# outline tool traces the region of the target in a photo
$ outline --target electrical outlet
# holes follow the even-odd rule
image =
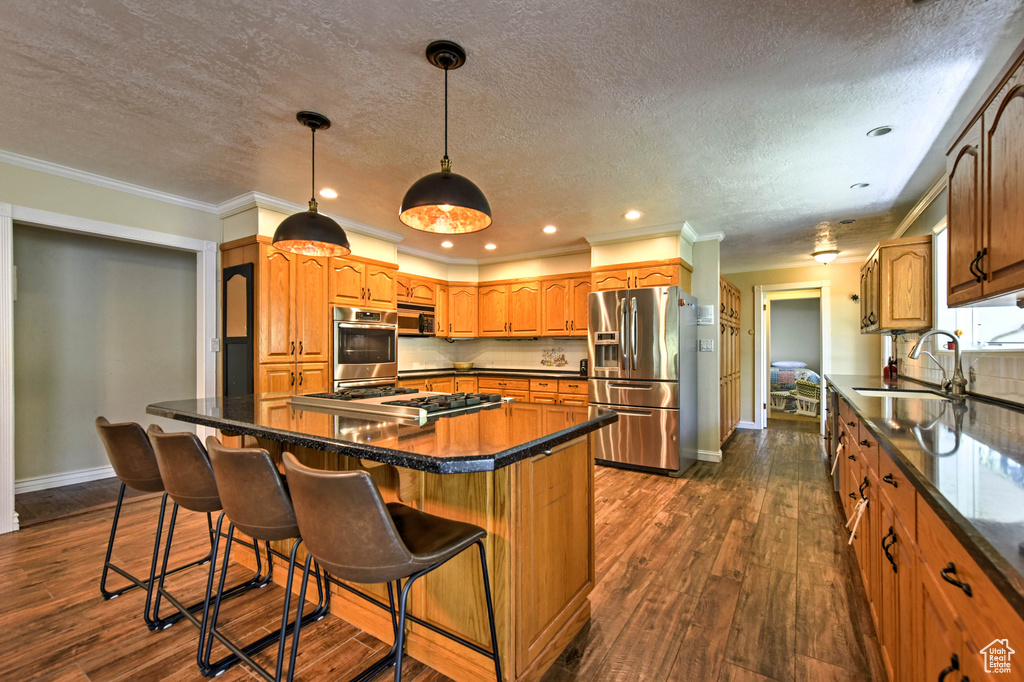
[[[714,352],[714,339],[699,339],[699,352]]]

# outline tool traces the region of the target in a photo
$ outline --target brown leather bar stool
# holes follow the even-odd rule
[[[179,508],[208,515],[223,511],[218,489],[206,451],[195,434],[187,432],[179,433],[165,433],[155,424],[147,430],[168,496],[174,501],[162,564],[167,565],[171,553],[174,526]],[[204,655],[205,623],[193,615],[198,612],[206,613],[209,609],[216,568],[216,561],[224,516],[221,512],[214,531],[212,555],[204,599],[187,607],[165,588],[164,577],[159,578],[153,610],[155,617],[159,612],[161,599],[167,599],[178,612],[164,621],[186,618],[201,631],[195,659],[203,675],[209,674],[209,662]],[[221,577],[221,598],[228,598],[255,588],[264,587],[270,583],[272,575],[272,563],[269,558],[266,576],[262,571],[263,564],[258,542],[249,543],[239,540],[233,540],[254,549],[257,565],[256,575],[224,591]],[[238,660],[221,662],[224,667]]]
[[[480,527],[428,514],[398,503],[385,503],[369,474],[364,471],[322,471],[303,466],[291,453],[284,452],[284,465],[299,527],[308,553],[304,569],[308,573],[310,562],[314,558],[340,587],[351,589],[337,579],[361,583],[387,583],[391,592],[393,582],[399,596],[398,615],[391,608],[396,641],[387,655],[355,678],[353,682],[369,680],[390,666],[395,666],[395,681],[400,682],[406,619],[410,620],[492,659],[498,682],[502,678],[483,539],[487,532]],[[408,614],[406,610],[409,592],[414,582],[474,545],[479,549],[491,638],[492,650],[488,651],[456,635]],[[301,617],[307,581],[304,577],[300,591],[297,622]],[[293,668],[299,639],[299,623],[295,627],[291,656]]]
[[[219,636],[216,626],[219,615],[225,577],[230,561],[230,544],[236,529],[259,541],[269,542],[295,539],[289,557],[271,549],[271,554],[289,561],[281,626],[277,631],[245,646],[228,645],[235,658],[229,665],[241,659],[267,680],[280,681],[285,654],[285,644],[288,632],[295,624],[288,621],[297,551],[302,542],[291,500],[283,480],[267,451],[259,447],[235,448],[226,447],[213,437],[208,437],[206,444],[225,514],[230,522],[219,585],[212,612],[204,611],[203,621],[207,632],[205,658],[208,662],[214,638]],[[275,639],[278,643],[278,658],[275,672],[271,673],[252,660],[248,654],[259,650]],[[329,612],[330,592],[322,581],[318,566],[316,576],[319,598],[317,608],[302,620],[302,625],[321,619]],[[215,675],[227,667],[220,662],[209,664],[209,675]]]
[[[96,428],[115,473],[121,482],[100,580],[100,591],[105,600],[113,599],[130,590],[138,588],[146,589],[147,594],[144,612],[145,623],[152,630],[167,626],[154,616],[149,615],[154,582],[153,578],[158,560],[159,549],[166,509],[167,495],[151,443],[140,425],[134,422],[111,424],[106,418],[99,416],[95,421]],[[111,562],[112,553],[126,487],[142,492],[163,493],[157,525],[149,579],[138,578]],[[109,569],[130,581],[129,585],[113,591],[107,589],[106,585]],[[204,563],[212,558],[212,551],[206,557],[171,570],[170,574]],[[212,549],[212,526],[210,528]]]

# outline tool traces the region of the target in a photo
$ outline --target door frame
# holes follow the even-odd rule
[[[768,368],[767,345],[767,327],[766,310],[768,294],[781,292],[807,290],[820,290],[821,368],[821,392],[819,416],[820,432],[824,434],[827,415],[825,375],[831,372],[830,280],[814,281],[754,286],[754,313],[754,424],[756,429],[766,429],[767,423],[768,383],[765,378]],[[756,407],[759,402],[763,405],[760,409]]]
[[[13,225],[15,221],[43,228],[192,252],[196,254],[196,395],[200,399],[216,395],[217,293],[217,267],[219,256],[217,242],[192,238],[0,202],[0,534],[18,530],[19,522],[15,509],[14,432],[13,302],[14,292],[13,249]],[[213,430],[197,426],[197,432],[201,439]]]

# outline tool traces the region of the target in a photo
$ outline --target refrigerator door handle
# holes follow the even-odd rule
[[[635,409],[629,409],[618,407],[613,407],[612,410],[622,416],[641,416],[648,417],[653,416],[653,412],[649,410]]]
[[[624,299],[620,304],[620,320],[619,331],[620,363],[622,371],[627,371],[627,356],[628,352],[626,332],[627,326],[627,313]]]
[[[640,384],[620,383],[616,382],[608,384],[609,388],[617,389],[638,390],[650,391],[654,389],[654,385],[650,384]]]
[[[631,298],[631,341],[630,339],[632,358],[632,369],[637,370],[638,350],[637,352],[638,340],[637,325],[638,321],[637,304],[637,299],[634,297]]]

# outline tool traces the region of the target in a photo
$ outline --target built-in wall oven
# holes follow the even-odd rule
[[[335,390],[345,387],[393,382],[397,380],[397,312],[338,306],[334,308],[334,328],[333,333]]]

